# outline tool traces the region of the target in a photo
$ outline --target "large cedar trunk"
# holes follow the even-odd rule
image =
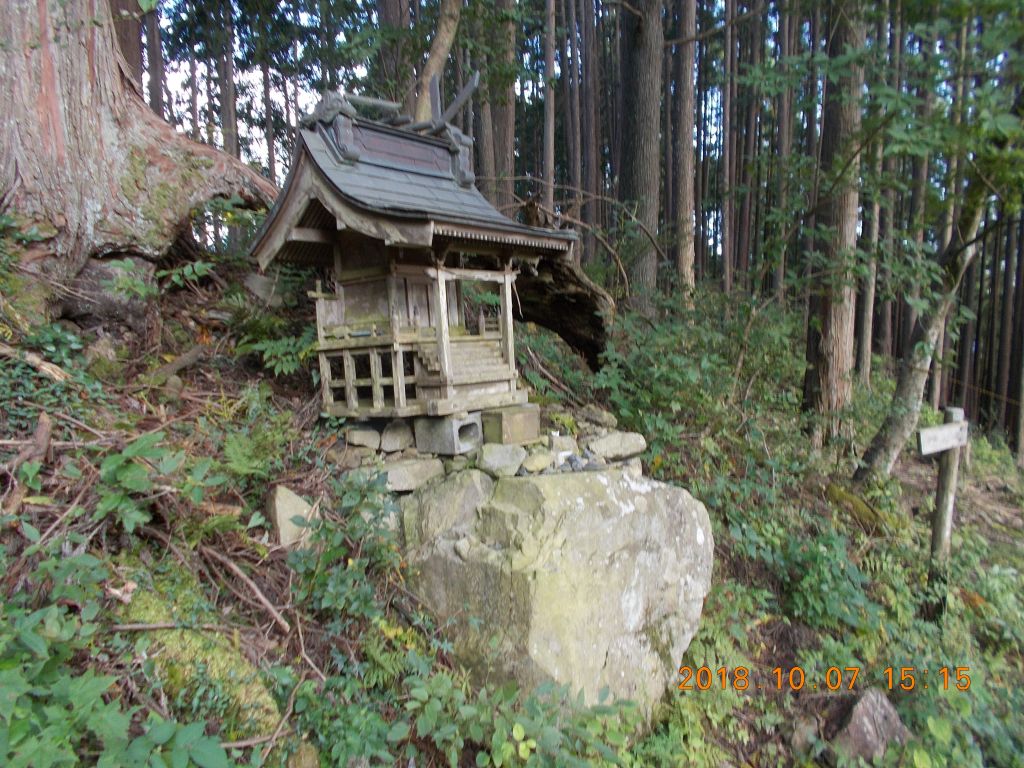
[[[678,50],[677,85],[678,90],[675,143],[675,157],[678,187],[676,191],[675,218],[677,242],[675,247],[677,276],[680,288],[689,291],[695,286],[694,207],[694,148],[693,137],[694,115],[694,82],[696,19],[696,0],[680,0],[678,7],[680,19],[680,34],[683,39]]]
[[[651,235],[657,234],[660,196],[660,109],[662,94],[661,78],[664,35],[662,25],[660,0],[639,1],[635,12],[626,13],[622,21],[624,31],[623,92],[623,114],[630,116],[625,126],[620,197],[629,205],[635,205],[637,219]],[[631,279],[642,305],[649,300],[655,289],[657,269],[657,253],[653,244],[641,233]]]
[[[0,96],[0,210],[17,215],[24,226],[35,225],[46,239],[32,244],[22,256],[21,270],[45,279],[46,290],[71,282],[91,257],[130,254],[152,259],[161,256],[190,227],[190,212],[214,197],[237,195],[252,206],[265,206],[273,200],[276,189],[261,176],[224,153],[188,140],[147,108],[117,47],[107,0],[11,0],[0,7],[0,80],[5,84]]]
[[[857,233],[858,195],[857,180],[858,162],[848,162],[848,153],[860,126],[860,93],[864,71],[858,66],[848,64],[839,76],[829,80],[826,90],[821,164],[827,176],[835,179],[820,208],[819,222],[825,232],[831,233],[821,245],[827,272],[816,276],[812,292],[810,313],[817,320],[808,324],[807,347],[807,368],[804,385],[804,407],[824,415],[823,432],[814,432],[815,443],[837,436],[840,430],[839,414],[850,402],[853,362],[855,291],[852,272]],[[827,55],[833,60],[864,47],[864,33],[855,1],[833,3],[829,9],[829,28],[832,32]]]

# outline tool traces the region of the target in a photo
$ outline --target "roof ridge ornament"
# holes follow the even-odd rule
[[[340,114],[351,119],[359,116],[358,112],[343,92],[338,91],[324,93],[312,112],[303,116],[299,120],[299,126],[306,129],[315,129],[316,124],[331,125]]]

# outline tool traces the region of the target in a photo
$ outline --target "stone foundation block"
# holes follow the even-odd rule
[[[519,405],[485,411],[481,415],[483,427],[484,441],[489,443],[512,444],[522,444],[532,442],[540,437],[540,409],[538,405],[527,403]]]
[[[467,416],[455,415],[440,417],[426,417],[416,418],[414,422],[415,444],[418,452],[450,456],[465,454],[478,448],[482,442],[481,413],[472,413]]]

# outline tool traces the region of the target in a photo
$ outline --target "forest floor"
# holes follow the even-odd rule
[[[1021,545],[1024,540],[1024,491],[1017,472],[1004,465],[993,467],[984,463],[980,468],[972,464],[968,456],[961,468],[954,519],[954,527],[970,526],[977,530],[1003,554],[1013,558],[1018,568],[1024,568],[1024,549]],[[921,513],[919,500],[934,495],[937,476],[937,461],[906,454],[898,462],[895,473],[903,488],[905,512],[914,517]]]
[[[830,755],[828,743],[859,690],[826,693],[775,687],[671,693],[652,728],[638,732],[628,709],[575,710],[560,692],[475,690],[451,658],[451,646],[409,593],[399,548],[376,524],[395,504],[379,485],[339,482],[328,457],[343,423],[319,418],[319,396],[309,377],[309,324],[294,297],[272,312],[239,289],[242,273],[219,268],[220,276],[166,286],[141,324],[128,331],[55,324],[36,327],[19,342],[72,373],[69,382],[56,382],[22,362],[0,368],[0,463],[10,465],[34,441],[42,412],[53,422],[47,451],[19,464],[1,484],[0,555],[3,589],[0,667],[14,699],[0,700],[0,732],[17,715],[36,729],[16,736],[55,753],[139,765],[159,753],[207,767],[301,758],[312,745],[324,764],[346,765],[350,759],[430,765],[514,764],[737,765],[807,764]],[[553,336],[528,326],[517,330],[520,365],[536,401],[570,406],[596,400],[649,439],[644,469],[656,478],[681,484],[709,506],[716,539],[715,583],[684,665],[748,669],[764,683],[775,667],[821,680],[829,667],[858,666],[879,687],[884,666],[970,666],[975,683],[964,693],[886,691],[916,738],[887,756],[886,764],[1019,766],[1024,743],[1024,603],[1021,586],[1024,479],[1001,441],[979,434],[961,480],[949,609],[939,624],[925,619],[928,523],[937,467],[905,451],[895,480],[863,492],[888,522],[866,529],[828,499],[824,486],[850,477],[849,451],[809,454],[798,399],[800,373],[796,318],[709,295],[693,313],[663,310],[654,335],[648,319],[622,316],[604,369],[595,376]],[[314,549],[289,554],[275,545],[273,525],[262,515],[267,488],[280,482],[319,504],[325,517]],[[891,383],[881,376],[874,392],[860,392],[850,420],[862,426],[853,453],[880,419]],[[64,680],[93,680],[70,728]],[[284,293],[302,296],[307,274],[282,274]],[[168,652],[176,644],[192,649],[192,658]]]

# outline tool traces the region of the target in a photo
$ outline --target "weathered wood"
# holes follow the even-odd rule
[[[502,355],[511,372],[515,372],[515,363],[513,329],[512,302],[512,276],[506,273],[502,284],[501,309]]]
[[[371,351],[370,356],[372,399],[374,409],[380,409],[384,407],[382,373],[382,369],[379,351]]]
[[[941,456],[932,527],[929,573],[929,583],[940,596],[936,604],[932,606],[934,615],[940,614],[944,611],[953,516],[960,458],[960,446],[966,444],[966,440],[962,443],[956,443],[943,452]],[[945,410],[945,421],[947,425],[966,427],[963,409],[950,407]]]
[[[437,416],[445,415],[464,410],[480,410],[524,403],[528,401],[528,394],[522,390],[518,391],[478,396],[458,397],[447,399],[428,400],[426,404],[427,415]]]
[[[438,360],[440,365],[442,379],[445,383],[444,388],[447,397],[451,395],[452,370],[450,352],[450,340],[447,309],[447,301],[446,282],[442,279],[437,279],[434,284],[435,286],[434,299],[436,303],[434,312],[436,328]]]
[[[38,355],[29,351],[19,350],[0,341],[0,357],[23,361],[43,374],[56,381],[66,381],[71,375],[55,364],[48,362]]]
[[[293,227],[288,234],[288,241],[293,242],[325,244],[331,244],[335,242],[338,234],[334,231],[317,229],[305,227]]]
[[[918,441],[920,455],[925,456],[930,455],[966,445],[968,440],[968,423],[964,421],[949,423],[948,417],[944,425],[919,430]],[[947,409],[947,415],[950,410],[958,410],[963,413],[962,409]]]
[[[359,405],[355,382],[355,368],[353,359],[351,353],[346,350],[342,352],[343,367],[345,379],[345,397],[348,408],[353,411],[357,411]]]
[[[403,408],[406,406],[404,361],[404,354],[402,348],[397,348],[392,353],[393,387],[395,408]]]
[[[318,356],[322,394],[325,406],[329,406],[334,403],[334,399],[332,387],[336,383],[331,380],[330,364],[327,356],[321,352]]]

